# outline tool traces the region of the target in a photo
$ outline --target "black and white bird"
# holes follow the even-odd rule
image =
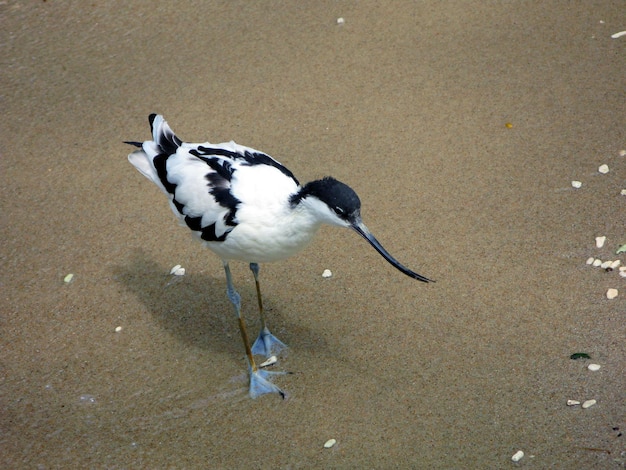
[[[257,366],[253,355],[271,356],[286,346],[268,330],[264,313],[259,282],[259,263],[281,260],[290,257],[305,247],[311,240],[321,224],[351,228],[360,235],[392,265],[406,275],[423,282],[431,280],[406,268],[388,253],[362,222],[360,212],[361,205],[359,197],[349,186],[329,176],[301,186],[291,171],[265,153],[231,142],[218,144],[204,143],[185,143],[175,135],[161,115],[152,114],[149,118],[153,139],[143,142],[125,142],[140,148],[128,156],[129,161],[146,177],[153,182],[168,196],[171,208],[182,224],[187,226],[200,241],[222,259],[225,271],[228,297],[234,307],[248,359],[250,382],[249,394],[254,398],[265,393],[279,393],[284,399],[284,392],[271,382],[271,376],[281,372],[270,372]],[[231,259],[248,262],[255,279],[261,323],[261,330],[254,344],[250,346],[241,308],[240,296],[234,286],[229,265]]]

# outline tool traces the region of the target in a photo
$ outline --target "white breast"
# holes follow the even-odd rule
[[[257,263],[281,260],[289,257],[301,250],[310,242],[320,225],[319,221],[314,218],[301,205],[294,209],[289,205],[289,197],[300,189],[293,179],[287,177],[276,168],[263,165],[240,166],[235,173],[231,185],[231,190],[234,196],[241,201],[237,209],[236,218],[237,226],[231,231],[224,242],[205,242],[206,246],[224,259],[231,259]]]

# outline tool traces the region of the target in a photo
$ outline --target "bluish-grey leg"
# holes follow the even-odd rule
[[[259,267],[257,263],[250,263],[250,268],[253,273],[255,280],[258,302],[261,324],[261,329],[259,334],[252,347],[252,353],[255,354],[262,355],[268,358],[272,355],[276,354],[287,347],[287,346],[273,335],[267,327],[265,318],[259,281]]]
[[[269,381],[270,375],[281,374],[278,372],[271,372],[258,369],[253,357],[252,351],[250,347],[244,320],[241,314],[241,303],[240,296],[234,287],[228,262],[223,261],[226,276],[227,286],[227,295],[233,306],[239,322],[239,326],[241,335],[245,348],[249,366],[250,382],[250,395],[253,399],[263,394],[270,393],[279,393],[284,400],[285,396],[283,391],[275,385]]]

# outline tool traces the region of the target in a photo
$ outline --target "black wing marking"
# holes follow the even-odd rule
[[[154,122],[157,116],[156,114],[151,114],[149,119],[155,142],[161,152],[152,159],[159,179],[166,190],[172,197],[171,202],[191,230],[199,232],[202,239],[208,241],[224,241],[227,235],[237,225],[235,221],[237,206],[241,202],[230,193],[230,183],[234,170],[227,160],[216,157],[208,157],[202,156],[194,149],[189,152],[203,161],[213,170],[205,175],[207,182],[207,191],[221,207],[227,210],[223,223],[231,228],[218,236],[216,232],[217,221],[205,226],[201,225],[204,214],[197,216],[185,215],[186,203],[176,198],[176,189],[178,185],[168,179],[167,163],[169,158],[175,156],[183,141],[174,134],[164,120],[157,130],[158,134],[154,137]]]
[[[143,144],[142,142],[132,141],[123,141],[123,143],[134,146],[140,148],[142,148]]]
[[[299,185],[299,182],[295,176],[291,171],[268,155],[264,153],[256,151],[254,152],[247,150],[241,153],[216,147],[208,147],[200,145],[191,152],[198,157],[205,156],[220,156],[240,162],[244,165],[250,166],[259,165],[265,165],[274,167],[293,180]]]
[[[171,155],[162,153],[153,158],[153,163],[160,181],[167,191],[169,193],[173,195],[175,194],[176,184],[170,182],[167,178],[167,160]]]
[[[225,219],[225,224],[234,227],[238,224],[234,221],[236,214],[237,208],[241,201],[234,196],[230,190],[232,177],[235,171],[231,163],[227,160],[216,157],[205,157],[198,155],[193,151],[189,151],[208,164],[215,172],[204,175],[209,183],[209,192],[215,199],[215,201],[223,207],[229,209],[229,213]]]
[[[163,187],[171,196],[172,205],[190,229],[199,233],[202,239],[208,241],[224,241],[232,229],[237,226],[236,216],[238,206],[242,202],[231,193],[231,182],[237,165],[251,166],[258,165],[267,165],[275,168],[299,185],[298,181],[291,171],[268,155],[242,146],[237,146],[237,150],[229,150],[220,146],[200,145],[190,149],[174,133],[162,118],[158,119],[156,114],[150,114],[149,119],[154,141],[158,149],[158,153],[152,160],[158,177]],[[201,213],[204,209],[188,207],[191,201],[184,201],[176,198],[177,185],[185,185],[185,180],[170,174],[168,179],[168,159],[179,155],[179,149],[184,145],[186,151],[206,164],[211,170],[204,175],[208,196],[223,209],[216,212]],[[203,227],[203,218],[208,222],[207,217],[212,217],[212,223]],[[142,147],[141,143],[129,141],[128,144]],[[220,224],[221,235],[217,235],[217,223]],[[189,215],[189,212],[201,215],[195,216]],[[155,128],[155,120],[159,126]],[[199,184],[196,178],[194,184]]]
[[[176,136],[167,123],[163,120],[159,129],[159,134],[154,137],[154,121],[158,115],[154,114],[150,114],[149,120],[154,139],[158,146],[168,155],[174,154],[178,148],[183,144],[182,140]]]

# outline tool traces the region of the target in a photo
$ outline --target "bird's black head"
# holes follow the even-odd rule
[[[359,219],[360,215],[361,202],[357,194],[347,185],[331,177],[325,177],[322,179],[313,181],[308,183],[296,194],[292,197],[291,203],[296,206],[301,200],[310,196],[315,198],[323,203],[340,219],[344,220],[350,224]]]
[[[357,232],[391,264],[397,269],[408,276],[423,282],[431,282],[431,280],[408,269],[391,256],[371,233],[361,220],[360,211],[361,203],[357,194],[347,185],[330,177],[308,183],[289,199],[293,207],[303,204],[311,215],[319,222],[342,227],[349,227]]]

